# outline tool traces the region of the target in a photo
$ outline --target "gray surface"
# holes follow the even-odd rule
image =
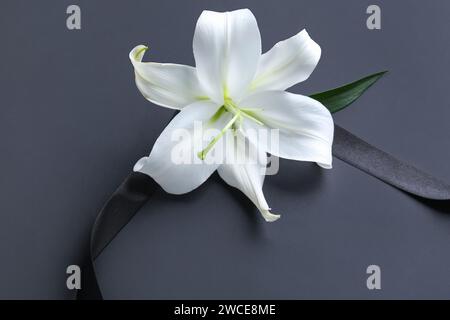
[[[137,159],[149,152],[155,139],[173,113],[147,103],[136,90],[127,54],[134,45],[144,43],[152,47],[147,57],[160,61],[193,64],[191,44],[195,22],[202,9],[228,10],[243,7],[251,8],[258,20],[265,49],[305,27],[322,48],[323,58],[311,79],[290,90],[299,93],[311,93],[339,85],[376,71],[390,69],[391,73],[351,108],[335,115],[336,122],[385,150],[445,180],[450,181],[450,143],[448,86],[450,82],[448,29],[449,1],[378,1],[382,8],[382,31],[368,31],[365,26],[365,10],[372,1],[213,1],[75,1],[82,7],[82,31],[68,31],[65,26],[65,9],[72,1],[3,1],[0,5],[0,83],[1,93],[0,126],[1,174],[0,185],[0,298],[68,298],[71,294],[65,288],[65,267],[77,263],[94,217],[108,196],[129,172]],[[245,198],[215,177],[195,192],[185,196],[171,196],[161,193],[135,217],[98,260],[101,285],[106,298],[450,298],[450,216],[434,211],[414,199],[335,159],[333,171],[323,171],[310,164],[282,161],[279,175],[266,178],[265,193],[271,206],[284,216],[274,224],[265,224]],[[368,291],[365,286],[365,269],[370,264],[379,264],[382,270],[382,291]]]

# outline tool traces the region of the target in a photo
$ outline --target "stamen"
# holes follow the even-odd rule
[[[221,106],[216,112],[209,120],[208,122],[209,124],[213,124],[221,117],[223,113],[227,111],[225,107],[226,106]]]
[[[253,121],[262,126],[264,123],[260,120],[257,118],[256,114],[252,111],[241,109],[242,113],[243,116]]]
[[[225,126],[217,136],[213,138],[213,140],[208,144],[206,148],[196,154],[202,160],[204,160],[207,154],[222,137],[228,129],[230,129],[232,126],[241,115],[241,111],[238,111],[234,116]]]
[[[234,115],[232,119],[228,122],[218,135],[213,138],[206,148],[201,151],[197,153],[198,158],[204,160],[207,154],[222,137],[228,129],[232,128],[235,135],[239,127],[243,117],[247,118],[256,123],[263,126],[263,122],[259,119],[257,115],[254,111],[260,110],[259,109],[245,108],[240,108],[234,104],[234,102],[229,98],[225,97],[224,105],[220,107],[210,119],[209,118],[208,124],[214,124],[224,113],[228,112]]]
[[[226,100],[225,98],[225,106],[229,112],[235,113],[237,112],[241,112],[242,116],[247,118],[255,122],[259,125],[263,125],[263,122],[259,119],[254,111],[259,110],[257,109],[243,108],[237,107],[231,99],[227,98]]]

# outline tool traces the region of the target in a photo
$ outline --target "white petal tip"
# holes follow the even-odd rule
[[[280,215],[271,213],[269,210],[261,210],[262,215],[266,222],[273,222],[277,220],[282,216]]]
[[[148,157],[143,157],[137,161],[133,168],[133,171],[136,172],[144,172],[142,171],[144,167],[147,162]]]
[[[317,166],[318,164],[321,168],[326,169],[332,169],[332,164],[331,162],[329,163],[317,163]]]
[[[149,49],[149,47],[144,45],[138,45],[132,49],[129,54],[129,57],[132,62],[135,61],[141,61],[145,52]]]
[[[302,29],[297,35],[298,36],[308,36],[309,38],[309,34],[306,29]]]

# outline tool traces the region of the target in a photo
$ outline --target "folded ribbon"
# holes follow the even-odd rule
[[[450,200],[450,186],[444,182],[408,164],[397,159],[385,152],[371,145],[337,125],[335,125],[335,131],[333,147],[333,155],[339,159],[421,200],[426,204],[432,206],[438,206],[449,203],[441,200]],[[102,299],[102,295],[96,278],[94,261],[118,233],[159,188],[158,184],[150,177],[142,173],[132,172],[112,195],[100,212],[91,230],[90,247],[83,264],[81,289],[77,291],[77,300]]]

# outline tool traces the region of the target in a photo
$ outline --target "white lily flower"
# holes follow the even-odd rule
[[[150,175],[165,191],[175,194],[186,193],[198,187],[216,170],[226,183],[241,190],[257,207],[266,221],[276,221],[280,215],[271,213],[262,191],[268,153],[280,157],[294,160],[315,162],[325,168],[332,168],[332,145],[334,126],[330,111],[319,102],[308,97],[283,91],[288,88],[307,79],[315,68],[321,56],[321,50],[318,44],[311,39],[305,30],[286,40],[279,42],[265,54],[261,54],[261,37],[256,20],[250,10],[242,9],[223,13],[204,11],[198,19],[193,40],[193,48],[196,67],[182,65],[141,62],[147,47],[142,45],[135,47],[129,55],[135,70],[137,87],[146,99],[157,105],[180,110],[158,138],[149,156],[141,159],[136,163],[134,170]],[[258,147],[258,157],[266,160],[256,162],[237,144],[225,151],[225,158],[237,153],[245,158],[244,163],[209,163],[205,161],[192,164],[176,164],[171,161],[172,150],[179,141],[173,141],[172,136],[175,130],[184,129],[193,134],[195,121],[200,121],[207,126],[218,129],[221,133],[205,147],[202,136],[182,142],[204,160],[218,140],[235,139]],[[266,130],[279,129],[279,144],[276,148],[247,133],[252,130]],[[194,150],[200,144],[200,150]]]

